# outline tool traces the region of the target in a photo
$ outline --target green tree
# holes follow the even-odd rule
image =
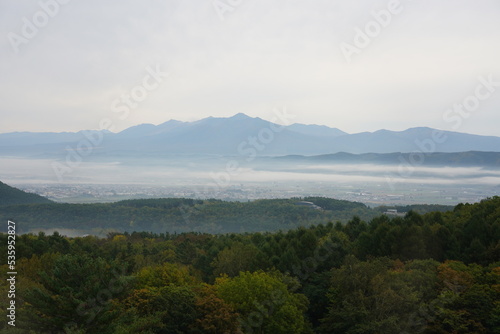
[[[288,290],[287,285],[278,275],[261,271],[253,273],[247,272],[242,272],[237,276],[233,278],[225,277],[218,278],[216,282],[217,294],[225,301],[234,307],[236,311],[240,314],[240,323],[242,328],[245,333],[302,333],[306,328],[306,323],[304,317],[304,313],[307,308],[308,301],[304,295],[293,293]]]
[[[433,332],[472,333],[500,333],[500,288],[500,268],[494,265],[490,268],[484,268],[475,264],[467,265],[458,261],[447,261],[438,267],[441,291],[437,299],[439,303],[434,321],[430,323],[429,327]]]
[[[184,286],[167,285],[162,287],[148,287],[132,291],[127,298],[120,302],[115,302],[115,310],[119,310],[120,317],[117,321],[118,324],[115,333],[147,333],[170,334],[178,334],[195,333],[195,327],[197,316],[195,301],[195,294],[190,287]]]
[[[357,333],[400,333],[407,329],[411,319],[418,309],[419,301],[418,294],[405,280],[400,262],[396,263],[386,258],[380,258],[365,262],[361,262],[349,255],[341,268],[332,270],[332,278],[329,296],[330,302],[329,312],[322,321],[321,332],[326,333],[340,332],[352,334]]]
[[[252,244],[245,245],[239,242],[236,242],[231,246],[219,252],[212,264],[214,268],[214,273],[217,277],[221,274],[226,274],[232,277],[238,275],[240,271],[251,271],[256,270],[257,255],[260,251]]]
[[[123,267],[115,263],[110,263],[101,258],[93,258],[86,255],[64,255],[54,260],[53,266],[48,270],[39,273],[40,278],[39,285],[24,291],[23,296],[30,319],[26,324],[27,329],[40,330],[55,332],[63,331],[67,327],[84,330],[90,333],[105,333],[110,320],[110,299],[121,294],[127,282],[124,278]]]
[[[136,288],[153,287],[159,288],[171,284],[181,286],[193,285],[198,281],[191,275],[187,266],[175,263],[164,263],[160,265],[151,266],[142,268],[136,275]]]
[[[232,307],[218,296],[217,295],[216,288],[212,285],[204,284],[199,290],[196,299],[196,308],[198,312],[198,319],[196,320],[196,324],[203,333],[212,334],[232,334],[238,333],[239,324],[238,319],[238,315]]]

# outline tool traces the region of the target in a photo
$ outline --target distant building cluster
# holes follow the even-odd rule
[[[389,209],[383,214],[388,215],[404,217],[406,214],[406,212],[398,212],[398,210],[396,209]]]
[[[304,201],[300,201],[295,203],[295,204],[301,206],[305,206],[309,207],[313,209],[320,210],[324,210],[319,206],[317,205],[312,202]]]

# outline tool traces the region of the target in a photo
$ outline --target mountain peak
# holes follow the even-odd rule
[[[253,118],[243,113],[238,113],[233,116],[229,118],[236,119],[246,119]]]

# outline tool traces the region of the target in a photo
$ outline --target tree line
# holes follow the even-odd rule
[[[15,205],[3,207],[0,213],[0,218],[20,221],[19,227],[25,233],[33,229],[53,228],[82,230],[87,234],[94,234],[102,229],[125,232],[142,231],[179,233],[186,232],[225,233],[236,233],[284,230],[302,226],[340,220],[345,222],[355,215],[368,219],[373,217],[379,213],[361,203],[324,198],[286,199],[266,199],[247,202],[225,201],[213,199],[201,200],[178,198],[163,198],[159,199],[148,199],[128,200],[112,203],[76,204],[60,203]],[[325,210],[316,210],[295,204],[301,200],[316,200],[323,205]]]

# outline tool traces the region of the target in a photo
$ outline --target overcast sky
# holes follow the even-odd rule
[[[500,0],[402,0],[399,7],[386,0],[175,0],[84,0],[59,0],[58,8],[53,7],[56,0],[0,0],[0,132],[27,131],[74,131],[99,128],[99,121],[108,117],[117,131],[141,123],[159,124],[172,119],[191,121],[210,116],[225,117],[241,112],[269,120],[273,118],[273,108],[285,108],[299,123],[328,125],[351,133],[381,129],[400,130],[418,126],[424,126],[469,133],[500,136],[500,85],[479,88],[481,100],[474,96],[481,79],[500,82]],[[445,110],[466,101],[471,111],[459,113]],[[369,45],[362,45],[358,30],[369,29]],[[159,78],[159,84],[147,75],[157,69],[170,75]],[[137,95],[128,102],[135,107],[126,106],[120,99],[133,92]],[[373,11],[391,14],[380,16],[384,26],[374,20]],[[347,58],[341,47],[354,53]]]

